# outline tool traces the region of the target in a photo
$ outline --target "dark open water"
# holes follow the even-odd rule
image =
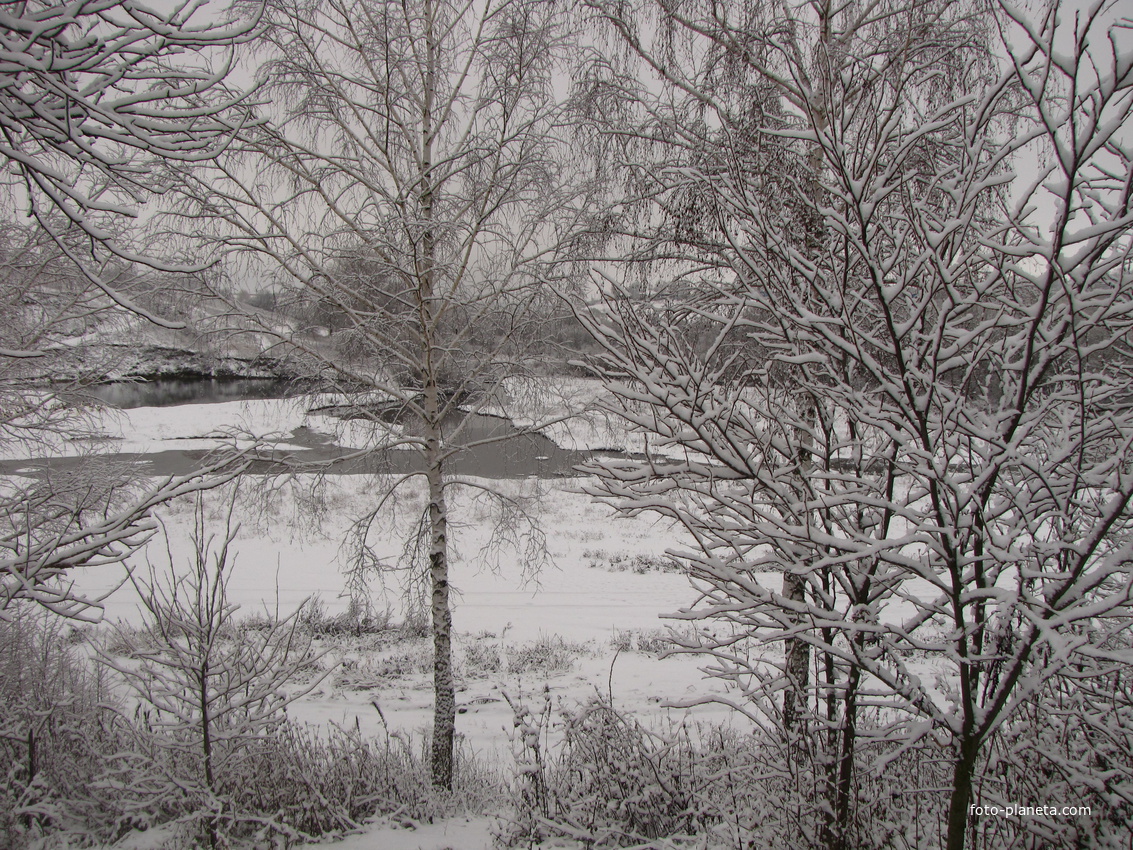
[[[555,477],[576,474],[574,468],[592,458],[591,453],[563,449],[541,433],[521,430],[505,418],[461,411],[449,424],[450,430],[462,423],[459,442],[463,447],[445,462],[448,474],[494,478]],[[289,472],[325,472],[331,474],[402,474],[424,471],[420,453],[410,449],[364,452],[337,446],[329,436],[303,426],[284,439],[285,447],[265,447],[256,453],[250,472],[257,474],[277,474]],[[301,394],[287,381],[256,379],[164,379],[155,381],[106,384],[94,389],[95,396],[110,406],[123,409],[294,397]],[[161,476],[190,474],[206,460],[206,453],[199,450],[169,450],[147,454],[99,453],[96,463],[134,466],[134,474]],[[68,474],[90,465],[92,458],[63,457],[0,462],[0,474]]]

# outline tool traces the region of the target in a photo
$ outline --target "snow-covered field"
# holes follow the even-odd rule
[[[674,530],[641,519],[623,520],[576,490],[579,480],[562,479],[553,482],[517,481],[488,482],[506,494],[536,500],[532,508],[546,537],[548,560],[533,576],[518,554],[507,548],[485,552],[495,514],[476,491],[457,492],[453,507],[455,560],[452,578],[457,649],[475,640],[497,642],[501,653],[554,637],[584,647],[571,671],[550,682],[554,690],[583,699],[597,687],[605,694],[612,680],[615,700],[626,708],[654,709],[666,699],[690,699],[710,690],[689,657],[658,659],[649,653],[625,652],[614,661],[614,641],[656,632],[665,625],[661,617],[691,603],[695,595],[683,575],[653,570],[635,572],[629,562],[635,555],[659,564],[665,549],[681,542]],[[328,477],[320,486],[318,507],[306,507],[288,495],[308,492],[301,480],[282,492],[265,494],[243,485],[233,519],[240,525],[228,597],[250,613],[265,609],[287,613],[316,595],[331,614],[345,609],[342,544],[355,512],[373,505],[385,482],[362,476]],[[431,697],[426,674],[401,678],[385,717],[393,726],[416,734],[426,727]],[[324,689],[321,699],[305,703],[298,712],[309,718],[362,724],[380,730],[369,693],[344,694]],[[457,727],[478,749],[506,746],[502,721],[511,719],[505,704],[491,700],[488,708],[469,708]],[[378,554],[395,563],[422,505],[419,493],[407,492],[396,507],[396,518],[372,542]],[[189,556],[193,506],[189,501],[167,507],[162,516],[175,566]],[[373,583],[375,606],[403,616],[403,574],[394,573]],[[106,618],[130,622],[140,618],[136,593],[128,583],[105,600]],[[104,595],[122,580],[122,570],[109,568],[79,574],[77,586],[90,595]],[[144,577],[147,561],[160,572],[168,568],[166,546],[155,540],[137,568]],[[219,535],[225,522],[224,493],[213,493],[206,510]],[[489,700],[496,682],[481,682],[460,701],[466,704]],[[545,682],[512,678],[512,686],[540,690]],[[257,501],[263,497],[271,501],[266,512]]]
[[[505,694],[538,712],[545,704],[569,710],[599,695],[657,729],[681,722],[744,725],[747,721],[711,699],[727,695],[725,684],[701,673],[702,659],[689,655],[660,656],[667,645],[665,625],[688,629],[688,622],[664,618],[696,603],[697,592],[665,555],[690,545],[681,528],[647,516],[624,518],[582,492],[584,477],[481,477],[453,479],[449,494],[459,747],[508,776],[515,719]],[[394,475],[295,475],[251,477],[203,495],[206,532],[218,540],[235,525],[228,596],[245,614],[289,614],[311,598],[332,617],[350,605],[345,575],[355,523],[384,502]],[[370,432],[371,425],[308,412],[315,405],[309,398],[244,401],[107,411],[92,418],[92,444],[39,447],[39,453],[73,454],[100,449],[142,455],[267,442],[279,447],[321,445],[361,448],[394,435]],[[287,708],[293,719],[328,729],[333,724],[375,736],[395,735],[425,742],[432,713],[431,642],[427,636],[390,641],[364,636],[323,641],[324,665],[333,668],[315,689]],[[366,539],[375,559],[391,569],[371,575],[370,596],[374,609],[398,621],[406,618],[410,571],[401,569],[406,542],[414,539],[426,504],[421,481],[409,479],[375,516]],[[477,850],[492,847],[498,824],[488,815],[429,824],[385,820],[341,843],[344,850]],[[137,578],[187,568],[193,549],[194,499],[187,498],[160,509],[163,532],[132,563]],[[535,386],[496,411],[522,426],[544,422],[596,401],[596,382],[577,380],[554,388]],[[646,447],[594,407],[582,415],[550,426],[556,442],[576,450],[640,451]],[[103,600],[105,620],[137,623],[141,618],[139,598],[121,566],[76,571],[77,590]],[[161,847],[160,829],[114,846]],[[912,662],[927,682],[937,676],[933,664]],[[893,614],[908,604],[895,600]]]
[[[721,684],[705,680],[694,657],[657,657],[663,615],[691,604],[696,597],[685,576],[660,570],[666,549],[683,546],[679,530],[644,518],[624,519],[580,492],[581,479],[478,479],[452,490],[451,540],[456,555],[452,577],[458,670],[461,674],[456,728],[463,746],[506,769],[513,716],[500,691],[541,705],[546,696],[563,707],[581,703],[598,692],[649,722],[729,720],[727,711],[717,706],[671,707],[720,692]],[[240,484],[232,519],[239,527],[228,597],[249,613],[265,609],[287,613],[315,595],[331,614],[345,609],[342,544],[354,520],[376,506],[390,480],[387,476],[298,476],[268,489],[254,478]],[[316,691],[288,708],[294,718],[317,724],[339,723],[378,735],[401,731],[419,740],[427,734],[432,701],[428,639],[382,651],[338,646],[330,660],[346,660],[350,675],[330,675]],[[345,443],[352,436],[335,430],[338,420],[308,415],[302,402],[277,400],[115,411],[102,422],[106,434],[121,451],[153,452],[171,448],[208,448],[216,434],[238,429],[255,435],[288,434],[300,426],[319,430]],[[343,848],[474,848],[491,846],[490,820],[481,817],[407,830],[377,823],[372,833],[348,839]],[[520,550],[489,545],[500,514],[486,488],[522,504],[544,539],[545,561],[534,574]],[[168,545],[156,538],[134,565],[140,574],[187,562],[195,506],[189,500],[169,505],[161,514]],[[408,485],[375,525],[370,541],[377,555],[395,564],[424,507],[421,491]],[[404,614],[404,573],[393,572],[372,584],[376,608]],[[541,645],[561,651],[567,664],[547,675],[508,661]],[[138,621],[137,593],[126,583],[105,600],[105,615],[108,620]],[[78,586],[89,595],[105,595],[123,580],[123,570],[107,568],[78,574]],[[206,494],[206,514],[213,534],[223,535],[228,491]],[[463,659],[474,653],[499,653],[499,670],[480,674]]]

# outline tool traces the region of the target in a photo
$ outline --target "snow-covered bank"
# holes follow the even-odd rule
[[[27,376],[30,381],[42,383],[79,380],[86,382],[106,382],[190,377],[209,378],[283,379],[294,377],[294,367],[282,359],[259,353],[214,352],[189,344],[150,342],[131,340],[116,341],[97,337],[65,340],[51,347],[35,370]]]

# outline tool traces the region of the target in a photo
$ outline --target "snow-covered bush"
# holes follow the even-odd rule
[[[552,710],[547,692],[539,715],[519,700],[506,696],[514,714],[512,741],[514,772],[512,795],[514,815],[508,830],[500,837],[508,846],[531,845],[553,835],[581,841],[588,848],[621,847],[701,831],[701,801],[694,790],[693,753],[688,736],[681,730],[670,736],[657,735],[598,698],[576,709],[561,712],[561,743],[548,744]]]
[[[534,640],[517,646],[509,647],[505,650],[507,671],[512,674],[541,677],[546,677],[567,672],[572,669],[576,659],[588,653],[589,647],[585,644],[570,641],[560,635],[549,635],[543,634]]]
[[[620,630],[615,629],[613,634],[609,642],[610,647],[617,652],[629,652],[633,651],[635,644],[635,630],[632,629]]]
[[[679,634],[672,629],[664,628],[615,630],[609,642],[610,647],[620,652],[629,652],[636,651],[641,653],[660,657],[676,651],[681,645]]]
[[[87,790],[102,771],[102,756],[115,750],[125,738],[113,712],[105,708],[111,699],[104,683],[88,663],[71,630],[61,620],[26,606],[9,606],[7,620],[0,620],[0,846],[16,849],[45,832],[73,827],[94,813],[111,820],[115,802],[109,794],[95,801]]]
[[[334,675],[335,688],[358,691],[380,687],[392,681],[409,677],[428,674],[431,670],[432,658],[429,645],[425,639],[416,639],[404,645],[399,645],[392,651],[375,657],[369,654],[346,658]]]
[[[548,693],[540,710],[509,698],[514,715],[512,800],[514,815],[499,839],[508,846],[532,846],[555,837],[579,841],[585,848],[706,846],[745,850],[752,847],[781,850],[818,846],[829,831],[831,815],[824,792],[836,775],[830,763],[823,764],[817,735],[803,742],[787,741],[773,729],[740,730],[727,725],[678,725],[652,729],[601,699],[561,712],[556,722]],[[939,847],[946,833],[950,768],[947,750],[931,739],[912,746],[883,736],[890,725],[868,714],[861,725],[864,741],[856,754],[854,802],[845,827],[847,847],[872,849]],[[1043,833],[1016,819],[991,837],[1025,846]]]
[[[1006,845],[1022,836],[1051,845],[1107,848],[1129,846],[1133,821],[1133,676],[1128,666],[1112,666],[1102,675],[1083,670],[1052,679],[1019,710],[1016,720],[1004,728],[991,744],[978,791],[980,804],[1005,806],[1031,800],[1040,805],[1088,807],[1089,813],[1073,816],[1038,813],[1025,819],[985,818],[975,825],[983,846]]]
[[[465,643],[461,657],[461,676],[467,678],[509,676],[541,679],[565,673],[572,669],[576,660],[590,652],[590,645],[583,643],[573,642],[560,635],[541,635],[534,640],[518,644],[506,644],[502,636],[498,639],[489,634],[482,634]]]
[[[821,845],[833,815],[824,801],[837,764],[823,763],[820,735],[801,742],[785,740],[775,729],[742,731],[722,724],[652,730],[601,700],[562,712],[556,724],[548,697],[539,712],[514,699],[512,819],[500,838],[508,846],[532,846],[553,837],[574,839],[589,848],[629,846],[701,846],[787,850]],[[972,840],[980,847],[1126,847],[1129,836],[1133,742],[1127,672],[1115,670],[1103,689],[1062,682],[1061,692],[1034,700],[989,748],[988,757],[977,766],[976,805],[1088,805],[1088,816],[981,817],[974,825]],[[852,802],[843,833],[848,847],[867,849],[939,847],[946,838],[952,768],[948,747],[930,735],[911,745],[894,734],[891,722],[870,712],[862,717]]]
[[[186,830],[185,840],[214,847],[245,839],[275,837],[289,841],[359,829],[369,817],[397,812],[401,817],[424,820],[492,797],[499,785],[471,758],[458,752],[454,793],[439,792],[432,786],[427,759],[405,738],[393,735],[383,742],[363,737],[359,731],[333,727],[328,734],[287,720],[285,706],[317,685],[328,672],[311,650],[312,621],[324,624],[325,617],[298,612],[290,617],[259,617],[252,626],[236,618],[237,607],[227,603],[225,590],[231,566],[227,551],[236,531],[230,527],[214,550],[198,509],[194,561],[185,572],[139,584],[147,623],[141,630],[116,629],[115,641],[125,657],[114,657],[102,648],[100,659],[129,683],[138,706],[129,725],[131,748],[110,761],[102,784],[116,784],[150,823],[177,820]],[[400,674],[409,655],[353,665],[346,678]],[[429,669],[424,644],[416,640],[410,648],[418,673]]]
[[[406,623],[394,624],[391,610],[378,611],[362,603],[356,598],[352,598],[347,609],[337,614],[330,614],[322,600],[316,595],[305,603],[298,616],[299,623],[302,630],[314,637],[333,637],[345,635],[360,637],[366,635],[381,634],[395,630],[405,632],[413,631],[416,624]],[[415,629],[420,634],[426,634],[428,630]]]
[[[544,686],[542,709],[538,715],[529,708],[520,696],[512,697],[505,689],[502,693],[513,713],[513,728],[509,735],[513,762],[510,795],[514,815],[496,837],[504,846],[513,847],[523,844],[531,848],[548,833],[545,827],[550,811],[547,789],[547,734],[552,710],[549,687]]]
[[[245,812],[258,812],[277,834],[308,838],[360,829],[371,818],[388,815],[415,821],[425,821],[463,811],[481,811],[500,796],[500,782],[483,764],[462,749],[458,749],[453,793],[441,792],[432,786],[427,756],[422,747],[402,735],[388,736],[384,741],[364,736],[357,730],[331,726],[328,730],[287,722],[249,747],[244,783],[232,789],[234,802]]]
[[[91,841],[115,842],[132,831],[160,829],[167,846],[196,846],[199,816],[186,789],[174,787],[192,763],[169,748],[157,713],[142,706],[130,711],[115,697],[104,667],[94,664],[82,642],[86,638],[60,619],[26,608],[0,626],[0,848],[16,850],[67,835],[82,846]],[[359,829],[369,818],[393,813],[419,822],[457,811],[481,811],[501,796],[499,780],[470,754],[458,750],[456,794],[441,794],[433,790],[423,749],[401,735],[381,740],[363,737],[357,729],[318,729],[286,720],[243,743],[243,761],[226,777],[227,808],[218,815],[219,823],[233,828],[238,813],[242,832],[303,839]]]
[[[609,554],[603,550],[586,550],[582,553],[591,568],[600,568],[612,572],[632,572],[640,575],[652,572],[669,573],[683,573],[683,566],[676,558],[666,555],[658,556],[640,553],[633,555],[622,553]]]
[[[117,762],[116,770],[144,801],[145,807],[174,813],[213,848],[225,842],[230,835],[289,830],[249,801],[248,789],[260,782],[254,770],[255,756],[284,723],[286,705],[316,686],[325,674],[314,671],[310,636],[299,632],[297,613],[260,629],[237,629],[236,606],[228,603],[226,590],[232,564],[228,551],[237,531],[229,522],[219,543],[207,533],[203,502],[198,498],[195,515],[193,562],[180,572],[171,560],[167,576],[152,574],[149,583],[134,580],[143,604],[144,626],[140,631],[119,630],[119,642],[129,647],[126,660],[100,651],[100,661],[126,681],[138,706],[131,729],[136,739],[133,753]]]
[[[604,701],[596,700],[565,716],[563,752],[554,769],[551,780],[557,817],[568,831],[579,830],[598,846],[619,846],[624,842],[698,832],[702,826],[691,761],[692,744],[682,730],[671,736],[657,735]]]
[[[492,633],[483,633],[472,637],[465,643],[461,657],[460,676],[464,678],[489,677],[498,675],[504,668],[504,656],[505,650],[502,644],[502,638],[498,639]]]

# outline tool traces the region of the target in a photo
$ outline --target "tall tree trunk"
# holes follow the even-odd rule
[[[807,708],[807,692],[809,681],[810,652],[808,643],[802,637],[790,637],[785,642],[787,685],[784,695],[783,708],[783,727],[789,734],[795,732],[800,717],[806,716]],[[783,596],[792,602],[805,603],[806,581],[802,576],[785,571],[783,578]]]
[[[810,657],[810,644],[800,635],[788,638],[785,642],[785,669],[787,680],[783,706],[783,726],[789,737],[795,733],[798,724],[798,720],[808,712],[808,696]],[[805,386],[800,418],[804,424],[795,427],[798,444],[798,465],[800,480],[798,490],[801,499],[805,501],[809,478],[813,465],[813,442],[811,430],[816,417],[813,400],[805,396]],[[783,594],[786,599],[801,606],[806,602],[806,577],[788,570],[783,574]],[[801,625],[806,615],[791,615],[790,619],[793,624]]]
[[[969,809],[973,795],[973,780],[976,761],[979,750],[979,741],[973,736],[963,736],[959,744],[959,751],[954,767],[953,784],[948,816],[946,850],[964,850],[969,822]]]
[[[828,843],[829,850],[845,850],[849,846],[848,839],[853,780],[856,737],[857,692],[860,680],[860,668],[855,664],[850,667],[847,677],[844,713],[842,722],[840,746],[838,756],[836,785],[834,791],[833,823]]]
[[[810,646],[800,637],[792,637],[786,641],[786,671],[788,680],[783,709],[783,726],[788,733],[794,732],[799,716],[807,709],[807,689],[809,682]],[[803,189],[814,206],[805,230],[807,254],[817,261],[824,244],[825,224],[817,209],[821,194],[819,174],[822,163],[822,150],[818,144],[813,144],[808,155],[809,176]],[[807,388],[804,384],[802,418],[805,426],[796,429],[799,446],[800,493],[805,495],[812,466],[813,441],[809,430],[817,419],[812,400],[806,397]],[[829,0],[824,0],[819,5],[821,50],[817,53],[820,76],[825,81],[824,67],[830,36],[831,5]],[[791,602],[804,603],[806,595],[806,579],[799,575],[787,572],[783,579],[783,596]],[[819,133],[825,129],[825,112],[821,107],[815,111],[814,118]]]
[[[428,512],[430,528],[429,561],[431,592],[431,612],[434,652],[434,715],[432,737],[431,768],[433,785],[448,790],[452,789],[456,709],[452,659],[452,619],[449,601],[449,578],[447,536],[447,507],[443,486],[443,464],[440,458],[439,422],[427,438],[428,472]],[[435,383],[428,392],[435,398],[437,394]]]
[[[452,790],[456,717],[452,657],[452,620],[449,598],[449,570],[447,536],[447,507],[444,491],[442,408],[438,373],[443,352],[436,344],[436,239],[433,227],[435,196],[433,173],[434,116],[433,111],[437,82],[438,51],[434,29],[435,5],[427,1],[424,6],[425,40],[424,96],[421,125],[421,159],[420,200],[423,227],[418,272],[423,349],[422,375],[426,440],[425,455],[428,496],[429,548],[428,552],[431,593],[431,619],[434,649],[434,707],[431,749],[431,773],[434,786]]]

